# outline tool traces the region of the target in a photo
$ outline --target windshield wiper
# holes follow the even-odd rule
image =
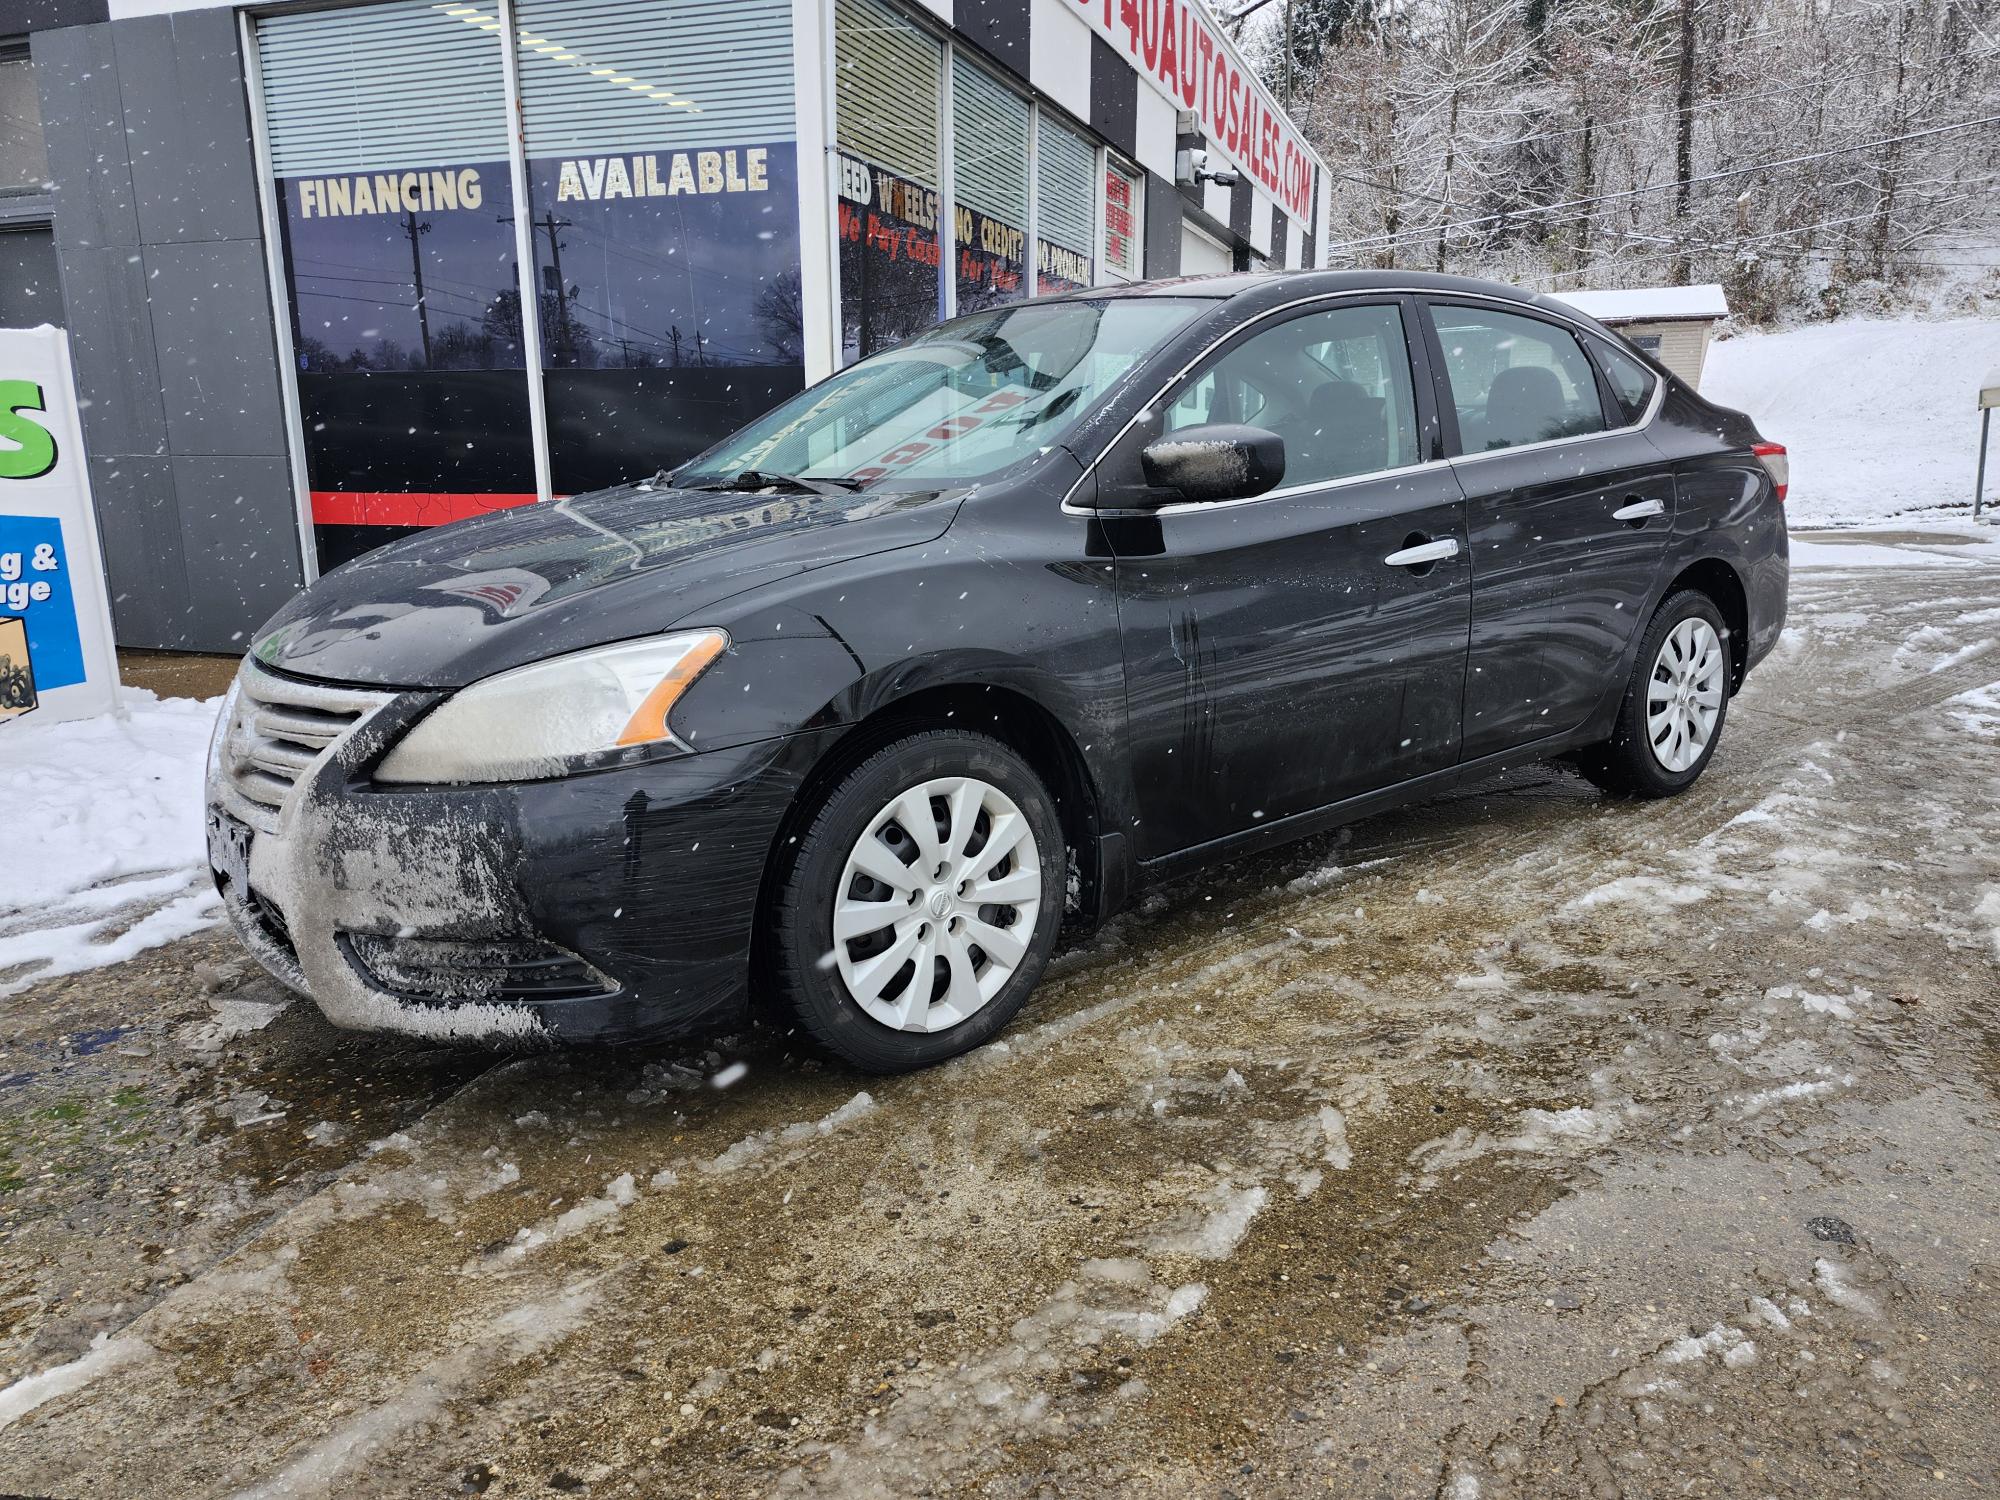
[[[726,479],[687,486],[697,490],[735,492],[771,489],[789,489],[824,495],[859,492],[863,487],[862,481],[838,476],[804,476],[752,469],[746,469]]]

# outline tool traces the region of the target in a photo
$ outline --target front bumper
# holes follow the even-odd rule
[[[308,995],[337,1026],[449,1039],[608,1041],[658,1039],[722,1029],[745,1020],[756,902],[774,837],[825,736],[808,734],[543,782],[440,788],[378,787],[366,774],[402,729],[436,700],[436,693],[348,694],[360,709],[322,748],[260,739],[257,725],[284,727],[314,711],[294,701],[344,693],[252,667],[209,769],[209,859],[230,920],[254,955],[281,981]],[[259,766],[279,768],[280,785]]]

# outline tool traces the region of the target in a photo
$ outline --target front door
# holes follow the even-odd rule
[[[1656,582],[1673,522],[1674,488],[1671,468],[1601,381],[1573,331],[1558,323],[1480,303],[1430,303],[1448,442],[1456,428],[1453,465],[1467,498],[1473,594],[1462,758],[1472,760],[1565,733],[1582,725],[1610,688]]]
[[[1138,450],[1166,432],[1211,422],[1243,422],[1275,431],[1286,443],[1286,476],[1270,494],[1215,504],[1170,504],[1154,513],[1110,518],[1103,530],[1114,552],[1140,823],[1131,832],[1142,860],[1166,855],[1318,808],[1456,763],[1471,596],[1462,495],[1448,465],[1430,462],[1436,433],[1417,398],[1403,302],[1335,303],[1254,325],[1185,378],[1108,455],[1098,474],[1100,508],[1144,498]]]

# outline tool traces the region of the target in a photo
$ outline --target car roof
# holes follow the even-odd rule
[[[1247,297],[1261,304],[1284,297],[1305,297],[1369,291],[1412,291],[1439,294],[1473,295],[1509,301],[1555,313],[1564,320],[1595,325],[1595,321],[1568,304],[1541,293],[1482,279],[1400,269],[1268,270],[1161,279],[1069,291],[1034,300],[1044,301],[1097,300],[1107,298],[1198,297],[1220,301]]]

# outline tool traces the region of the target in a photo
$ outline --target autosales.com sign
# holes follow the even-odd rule
[[[1195,0],[1070,0],[1095,30],[1181,108],[1195,112],[1211,145],[1218,148],[1260,183],[1295,221],[1311,224],[1314,161],[1300,137]]]
[[[66,335],[56,328],[0,331],[0,738],[10,722],[32,715],[35,720],[81,717],[114,709],[117,677],[98,543],[70,371]]]

